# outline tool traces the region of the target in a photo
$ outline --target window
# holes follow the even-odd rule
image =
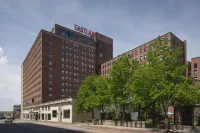
[[[49,72],[52,72],[52,68],[49,68]]]
[[[140,61],[142,61],[142,56],[140,56]]]
[[[137,49],[135,52],[135,55],[137,55]]]
[[[49,75],[49,79],[52,80],[52,75]]]
[[[50,60],[49,65],[52,66],[52,62]]]
[[[197,70],[194,70],[194,75],[196,78],[197,74]]]
[[[167,42],[168,42],[168,38],[164,38],[164,41]]]
[[[144,52],[146,52],[146,45],[144,48]]]
[[[52,55],[50,53],[49,58],[52,59]]]
[[[52,88],[50,86],[49,91],[52,92]]]
[[[64,91],[64,89],[62,89],[62,94]]]
[[[49,97],[52,98],[52,94],[49,94]]]
[[[102,57],[102,54],[100,54],[100,57]]]
[[[62,58],[62,62],[64,62],[64,58]]]
[[[140,48],[140,55],[142,52],[142,48]]]
[[[48,120],[51,120],[51,114],[48,114]]]
[[[65,110],[63,111],[64,117],[65,118],[70,118],[70,110]]]
[[[57,117],[57,110],[52,110],[52,117]]]
[[[134,50],[132,53],[132,57],[134,57]]]
[[[197,68],[197,63],[194,63],[194,68]]]
[[[42,113],[42,120],[44,120],[44,113]],[[29,116],[29,115],[28,114],[28,116]]]
[[[62,83],[62,87],[64,87],[64,83]]]
[[[62,70],[62,74],[64,74],[64,70]]]
[[[146,60],[146,55],[144,55],[144,60]]]
[[[64,77],[62,75],[62,80],[64,80]]]
[[[52,85],[52,81],[49,81],[49,85]]]

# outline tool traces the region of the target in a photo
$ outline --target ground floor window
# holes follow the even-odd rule
[[[64,118],[70,118],[70,110],[65,110],[63,111],[64,113]]]
[[[52,117],[57,117],[57,110],[52,110]]]
[[[38,118],[40,121],[40,114],[38,114]]]
[[[42,112],[42,120],[44,120],[44,114]]]
[[[51,120],[51,114],[48,114],[48,120]]]

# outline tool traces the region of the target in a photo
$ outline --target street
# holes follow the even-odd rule
[[[86,133],[82,131],[72,130],[64,128],[60,128],[49,126],[42,125],[30,123],[17,122],[9,123],[3,123],[5,122],[1,120],[0,123],[0,133]]]
[[[13,122],[14,123],[4,123],[4,121],[2,120],[0,120],[0,133],[131,133],[152,133],[151,131],[139,130],[130,131],[126,130],[114,129],[109,129],[104,127],[100,128],[87,126],[74,126],[70,124],[60,124],[41,122],[28,121],[30,122],[18,120]]]

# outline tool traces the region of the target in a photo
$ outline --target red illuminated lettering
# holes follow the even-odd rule
[[[88,29],[84,28],[84,33],[87,34],[87,30]]]
[[[80,29],[81,34],[82,33],[84,28],[82,26]]]
[[[86,29],[86,28],[78,26],[79,25],[74,24],[74,29],[79,32],[83,33],[91,37],[96,38],[96,33]]]

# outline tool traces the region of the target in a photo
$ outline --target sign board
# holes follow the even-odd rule
[[[83,27],[79,26],[75,24],[74,25],[74,29],[79,32],[93,38],[96,38],[96,33]]]
[[[131,112],[131,120],[138,120],[138,112]]]

